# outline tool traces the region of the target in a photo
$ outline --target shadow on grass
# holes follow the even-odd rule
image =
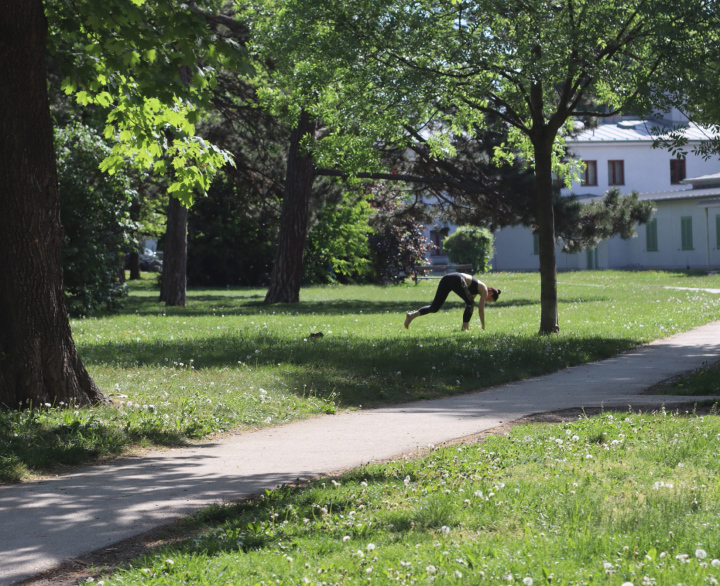
[[[373,301],[352,299],[340,300],[311,300],[296,304],[265,304],[259,295],[239,297],[229,296],[197,295],[188,297],[188,305],[184,307],[167,307],[159,303],[150,304],[146,298],[132,297],[125,301],[125,306],[120,314],[142,316],[162,314],[176,316],[211,316],[224,315],[228,316],[247,315],[314,315],[369,314],[400,314],[417,309],[432,302],[432,295],[414,297],[401,301]],[[487,310],[540,305],[539,300],[521,299],[497,301],[488,306]],[[574,298],[559,298],[559,304],[593,303],[610,299],[609,297],[596,297],[592,299]],[[461,301],[451,298],[444,304],[443,309],[457,309],[461,312],[464,305]]]
[[[90,344],[78,348],[86,367],[103,364],[118,368],[155,368],[193,361],[195,371],[228,367],[232,369],[262,369],[281,378],[286,388],[299,395],[311,393],[326,398],[334,395],[342,406],[372,406],[448,396],[553,372],[565,367],[608,358],[638,345],[640,340],[628,338],[590,338],[576,339],[499,335],[467,339],[461,337],[445,339],[432,335],[382,341],[349,338],[341,335],[327,335],[321,339],[304,338],[292,340],[272,334],[249,335],[244,333],[203,339],[201,343],[190,340]]]

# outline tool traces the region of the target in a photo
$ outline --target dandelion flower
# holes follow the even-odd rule
[[[455,570],[454,575],[457,579],[461,579],[463,576],[462,572],[458,571],[460,570]]]
[[[351,539],[350,536],[346,535],[347,536],[344,536],[342,540],[344,541],[342,542],[347,542]]]
[[[446,535],[450,533],[450,528],[444,525],[441,528],[441,533],[442,533]]]
[[[366,550],[369,551],[375,550],[376,548],[375,544],[371,543],[368,543],[366,547]]]
[[[523,584],[526,586],[533,586],[533,579],[530,577],[525,577],[523,580]]]
[[[711,561],[711,565],[714,567],[719,567],[720,565],[720,560],[718,559],[714,559]]]
[[[695,550],[695,557],[699,559],[704,559],[707,557],[707,553],[704,549],[699,548]]]

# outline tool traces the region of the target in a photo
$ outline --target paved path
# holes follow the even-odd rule
[[[720,320],[605,361],[566,369],[557,373],[457,397],[323,417],[238,435],[190,448],[164,451],[86,469],[54,479],[0,488],[0,584],[9,584],[51,568],[62,562],[138,534],[189,513],[209,503],[232,500],[303,477],[325,474],[480,432],[529,415],[566,408],[603,406],[638,407],[678,401],[682,398],[638,394],[662,380],[720,358]]]

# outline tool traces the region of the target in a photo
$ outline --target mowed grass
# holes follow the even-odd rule
[[[558,285],[560,334],[538,337],[540,285],[538,274],[491,273],[483,280],[504,290],[499,301],[486,307],[486,331],[481,330],[476,312],[468,333],[460,330],[463,303],[453,294],[439,313],[416,319],[408,332],[403,327],[405,313],[431,302],[438,281],[396,286],[329,286],[304,288],[299,304],[264,305],[265,289],[189,290],[186,308],[167,308],[158,302],[154,275],[130,284],[131,293],[122,314],[72,321],[74,339],[87,369],[114,404],[99,408],[67,409],[57,406],[0,414],[0,482],[11,482],[74,465],[126,453],[130,449],[175,445],[208,437],[213,434],[279,424],[319,414],[452,395],[555,371],[564,367],[606,358],[646,342],[720,319],[720,295],[696,291],[664,289],[663,285],[720,288],[720,277],[661,272],[561,272]]]
[[[655,413],[606,413],[557,425],[516,425],[507,436],[493,436],[478,444],[438,448],[423,457],[361,467],[340,477],[317,480],[304,487],[282,487],[256,500],[211,508],[184,521],[173,533],[182,539],[173,546],[134,561],[109,576],[95,576],[96,583],[110,585],[241,584],[245,585],[356,584],[532,584],[689,585],[717,584],[720,577],[720,465],[718,417],[660,411]]]

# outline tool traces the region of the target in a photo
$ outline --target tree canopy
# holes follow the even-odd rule
[[[629,110],[644,112],[651,110],[653,94],[666,84],[663,67],[686,48],[702,42],[700,33],[712,18],[712,8],[700,0],[680,3],[663,0],[561,0],[452,0],[290,0],[264,3],[276,9],[272,32],[267,33],[278,53],[295,66],[288,70],[306,90],[296,99],[311,97],[310,104],[324,104],[334,95],[343,118],[388,139],[407,142],[408,133],[421,137],[433,157],[453,155],[452,136],[476,133],[490,117],[501,120],[509,128],[509,143],[495,154],[500,157],[517,151],[535,171],[534,218],[539,235],[541,276],[541,334],[558,330],[553,195],[553,172],[563,175],[573,174],[572,162],[563,162],[563,136],[570,130],[569,121],[576,115],[607,116]],[[329,143],[317,154],[326,164],[356,168],[357,149],[351,140],[333,145]]]

